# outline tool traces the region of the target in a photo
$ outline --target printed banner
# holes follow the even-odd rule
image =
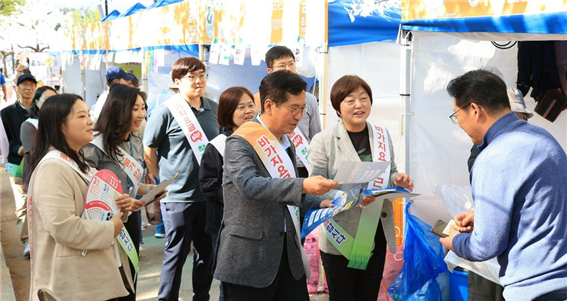
[[[502,0],[498,1],[494,0],[422,0],[418,1],[414,0],[402,0],[402,21],[444,18],[453,18],[507,16],[524,14],[529,15],[547,13],[559,12],[567,10],[567,0],[552,1],[530,0]]]

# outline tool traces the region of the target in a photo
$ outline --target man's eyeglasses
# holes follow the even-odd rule
[[[290,107],[283,105],[281,106],[284,107],[290,110],[293,117],[296,117],[298,113],[301,113],[301,116],[303,116],[303,114],[307,114],[309,110],[308,111],[308,107],[299,108],[295,107]]]
[[[289,62],[288,64],[282,63],[277,65],[272,68],[277,71],[278,70],[283,70],[290,69],[290,70],[294,68],[295,66],[295,62]]]
[[[204,81],[208,78],[208,74],[201,74],[197,76],[193,75],[189,75],[182,77],[187,79],[191,82],[196,82],[197,79]]]
[[[472,104],[470,103],[456,111],[452,114],[449,117],[454,124],[458,124],[458,119],[456,115],[459,112],[465,109]]]

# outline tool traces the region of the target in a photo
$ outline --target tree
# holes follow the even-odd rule
[[[0,0],[0,15],[8,17],[15,13],[16,12],[18,12],[19,7],[25,5],[25,0]],[[0,25],[1,27],[1,22]]]

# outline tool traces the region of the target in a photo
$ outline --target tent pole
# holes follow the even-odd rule
[[[329,92],[328,91],[328,27],[328,0],[324,0],[324,44],[319,48],[319,53],[323,55],[323,59],[322,74],[319,84],[319,97],[320,115],[322,115],[322,128],[324,131],[327,127],[327,101]]]
[[[411,176],[411,143],[410,130],[411,116],[413,116],[413,112],[411,112],[411,94],[412,48],[412,32],[403,30],[401,38],[401,73],[400,77],[401,79],[400,86],[401,116],[401,124],[400,133],[404,138],[405,154],[404,152],[405,166],[405,172]],[[411,198],[404,198],[403,205],[404,211],[408,201],[409,203]],[[403,225],[406,225],[406,217],[404,213],[403,218]],[[403,231],[403,237],[405,238],[406,230],[404,226]]]
[[[141,47],[142,55],[142,64],[141,68],[142,84],[142,91],[148,93],[148,60],[147,62],[148,55],[145,47]]]

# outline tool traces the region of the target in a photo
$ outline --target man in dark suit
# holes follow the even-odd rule
[[[300,207],[304,210],[331,206],[329,201],[313,195],[321,195],[338,186],[338,183],[321,177],[295,178],[297,172],[294,146],[286,135],[293,131],[302,117],[305,107],[305,83],[298,75],[283,71],[268,74],[261,82],[260,89],[262,112],[260,116],[240,127],[226,142],[223,183],[225,199],[224,218],[221,228],[216,267],[214,276],[223,283],[225,300],[309,300],[306,284],[306,273],[297,230],[299,230],[297,215],[289,205]],[[269,137],[271,145],[276,146],[270,151],[266,150],[263,154],[259,137]],[[280,158],[283,163],[270,164],[269,156]],[[253,140],[247,133],[262,133]],[[279,172],[284,174],[280,176],[273,170],[276,165]]]

